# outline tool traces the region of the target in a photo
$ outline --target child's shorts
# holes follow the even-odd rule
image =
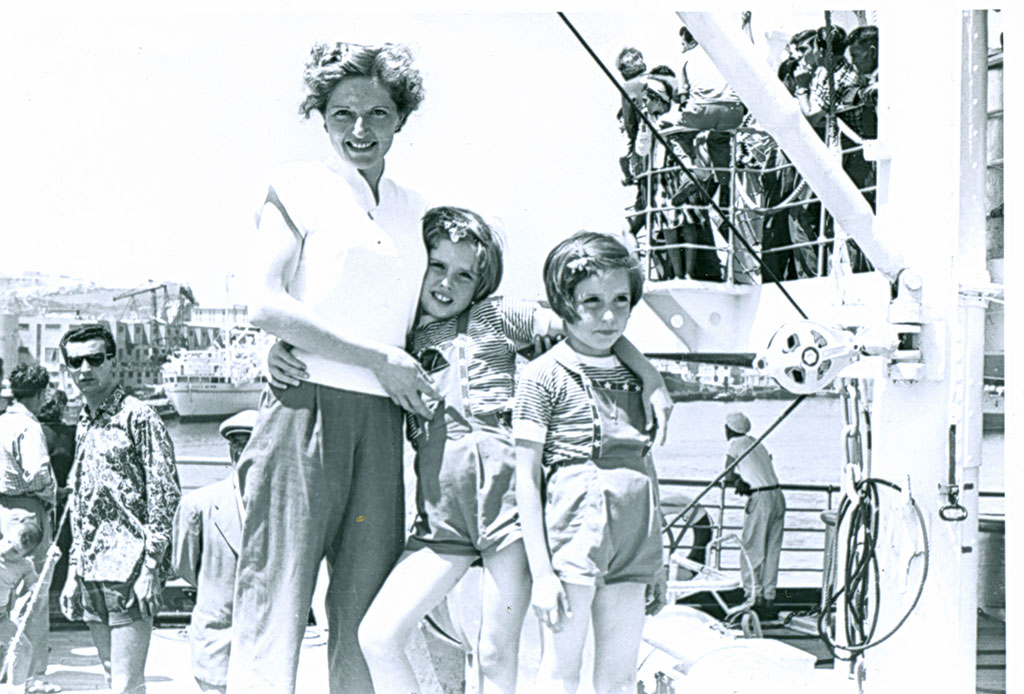
[[[466,428],[432,424],[429,438],[421,441],[416,459],[417,487],[417,517],[406,549],[415,550],[428,547],[441,554],[489,556],[514,544],[521,536],[515,497],[515,450],[510,428],[502,418],[493,415],[473,419]]]
[[[599,586],[625,582],[652,583],[663,564],[660,529],[661,517],[655,481],[645,470],[641,460],[633,465],[622,465],[606,460],[590,460],[560,467],[551,474],[546,485],[545,521],[553,568],[561,580],[570,583]]]
[[[84,621],[102,624],[112,627],[124,626],[143,619],[138,603],[134,600],[129,607],[129,601],[133,596],[134,580],[123,582],[101,581],[90,581],[79,578],[79,582]]]

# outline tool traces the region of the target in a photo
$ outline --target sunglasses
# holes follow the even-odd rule
[[[67,366],[72,369],[80,369],[84,361],[87,361],[91,367],[98,367],[102,365],[108,357],[114,356],[103,353],[95,353],[91,354],[78,356],[66,356],[66,362]]]

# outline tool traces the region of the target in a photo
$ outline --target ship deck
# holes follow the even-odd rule
[[[100,691],[106,688],[101,666],[87,630],[77,625],[58,624],[50,634],[51,663],[45,679],[50,683],[60,685],[65,693]],[[149,694],[179,694],[197,690],[189,668],[189,647],[183,626],[171,625],[156,628],[152,639],[146,678]],[[979,614],[978,630],[977,693],[982,694],[1002,693],[1006,691],[1005,623],[986,614]],[[323,631],[311,626],[300,657],[297,691],[327,691],[326,639]],[[824,646],[815,638],[781,627],[765,629],[765,636],[778,639],[817,655],[819,668],[834,667]],[[521,688],[527,690],[535,672],[539,651],[534,644],[524,643],[521,672]],[[534,632],[528,628],[523,633],[528,636]]]

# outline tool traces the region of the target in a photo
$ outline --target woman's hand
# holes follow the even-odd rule
[[[375,370],[375,374],[393,402],[400,407],[429,420],[433,417],[431,409],[424,400],[424,396],[441,401],[441,395],[434,389],[432,381],[417,361],[405,351],[398,348],[389,347],[385,353],[385,361]]]
[[[643,387],[643,396],[647,429],[649,431],[656,427],[660,433],[659,444],[664,445],[667,439],[668,425],[674,405],[664,380],[660,377],[655,380],[644,380]]]
[[[646,600],[646,607],[645,611],[648,616],[656,615],[659,612],[667,605],[667,578],[665,569],[660,569],[653,583],[647,585],[645,598]]]
[[[276,341],[272,346],[267,355],[267,364],[270,384],[278,388],[285,388],[299,385],[301,380],[308,379],[308,373],[306,369],[306,364],[293,355],[291,345],[283,341]]]
[[[572,617],[567,594],[561,581],[555,574],[549,574],[548,576],[535,580],[532,587],[531,600],[532,605],[541,623],[556,632],[561,630],[564,620]]]

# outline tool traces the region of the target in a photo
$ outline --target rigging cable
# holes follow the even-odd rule
[[[876,639],[875,634],[881,612],[880,574],[876,553],[880,517],[879,492],[880,487],[888,487],[897,492],[904,492],[897,484],[879,478],[867,478],[856,483],[857,501],[844,496],[837,512],[836,528],[841,528],[845,517],[850,515],[849,530],[846,537],[846,557],[843,587],[828,597],[818,617],[818,634],[836,660],[851,661],[867,650],[887,640],[901,628],[916,607],[922,595],[928,573],[930,553],[925,519],[916,501],[907,491],[907,497],[915,513],[923,540],[923,566],[920,581],[914,598],[904,614],[888,632]],[[839,644],[831,635],[826,619],[841,600],[844,609],[846,645]],[[833,553],[839,541],[837,532],[834,542]]]
[[[697,188],[710,207],[714,210],[733,233],[733,237],[738,239],[746,249],[762,267],[762,271],[767,273],[772,281],[804,320],[809,318],[792,296],[781,283],[780,279],[771,268],[764,265],[759,254],[714,200],[702,183],[674,151],[663,136],[650,120],[643,109],[637,108],[636,112],[673,161]],[[633,103],[624,88],[604,64],[563,12],[557,12],[558,15],[592,58],[621,94],[629,103]]]

